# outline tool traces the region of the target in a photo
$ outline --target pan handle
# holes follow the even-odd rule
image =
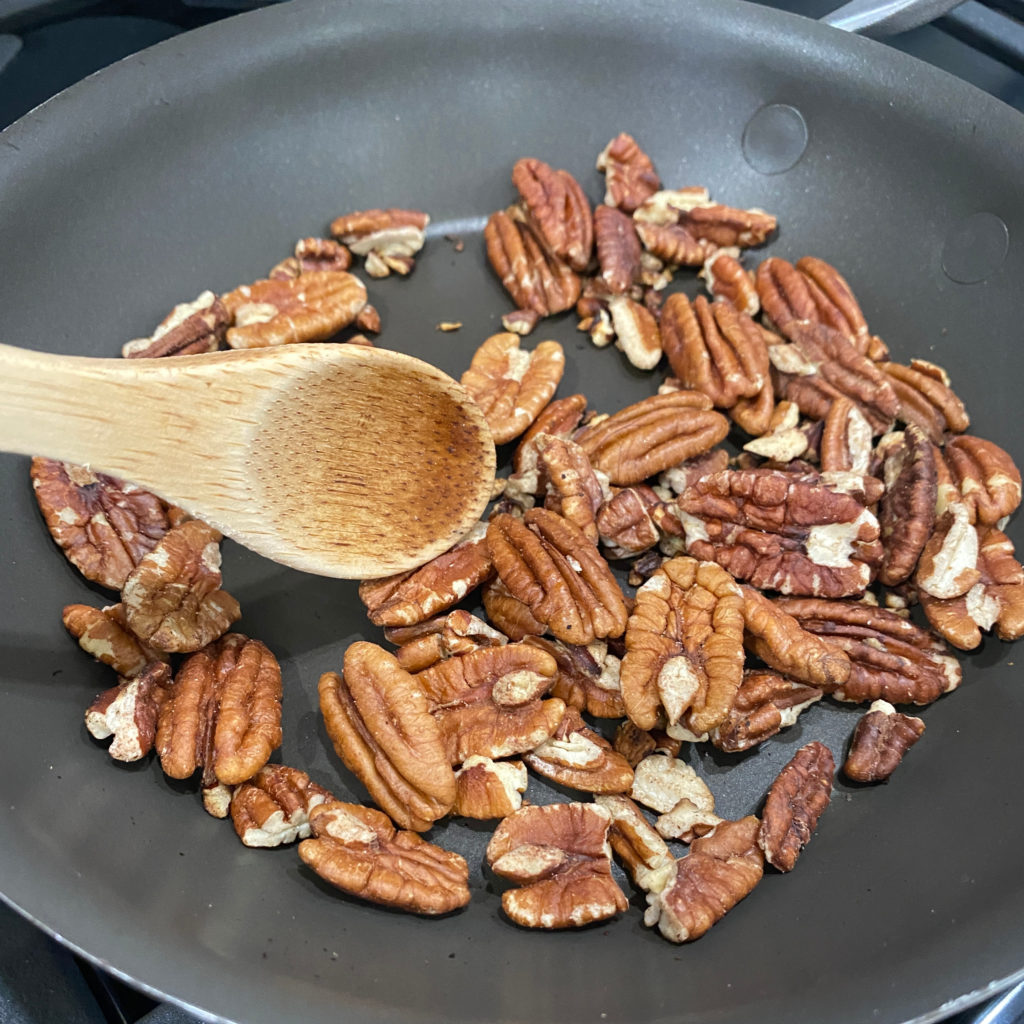
[[[876,37],[893,35],[927,23],[944,14],[963,0],[850,0],[821,19],[825,23],[844,30]]]

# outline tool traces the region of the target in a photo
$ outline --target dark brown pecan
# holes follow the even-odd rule
[[[525,639],[527,644],[538,647],[553,657],[559,668],[549,691],[550,695],[563,700],[568,707],[578,709],[598,718],[621,718],[625,713],[621,695],[620,677],[620,659],[609,652],[607,643],[599,640],[587,645],[566,644],[558,640],[533,636]]]
[[[68,463],[37,457],[31,461],[31,479],[37,502],[50,533],[67,558],[87,579],[114,590],[120,590],[128,576],[143,556],[153,549],[178,518],[177,511],[152,494],[132,484]]]
[[[800,748],[775,779],[767,795],[757,840],[767,861],[782,872],[792,871],[803,848],[810,839],[821,815],[828,806],[831,795],[835,765],[831,751],[822,743],[814,741]]]
[[[829,601],[812,598],[780,598],[775,603],[778,608],[795,617],[803,628],[839,646],[850,657],[851,669],[848,679],[839,686],[821,686],[838,700],[864,702],[881,698],[895,704],[910,703],[923,705],[956,688],[962,679],[961,666],[944,643],[906,618],[886,609],[854,601]]]
[[[726,249],[714,252],[705,260],[701,274],[708,290],[716,300],[726,301],[739,311],[752,317],[757,315],[760,310],[760,302],[754,277],[750,272],[746,270],[732,251]]]
[[[567,708],[561,723],[553,735],[524,756],[525,763],[539,774],[569,788],[591,793],[625,793],[633,785],[633,770],[626,759],[603,737],[586,726],[577,708]]]
[[[645,924],[651,927],[656,925],[663,936],[671,941],[680,943],[697,939],[752,891],[763,875],[763,855],[756,841],[760,822],[755,816],[748,816],[738,821],[725,821],[710,834],[695,841],[686,857],[676,861],[674,870],[669,872],[661,889],[648,895],[649,906],[645,914]]]
[[[222,301],[212,291],[204,291],[192,302],[177,305],[158,326],[150,337],[137,339],[127,342],[122,348],[122,355],[127,358],[149,358],[206,353],[216,351],[224,341],[227,328],[232,324],[232,317]]]
[[[936,464],[937,450],[921,429],[912,424],[900,435],[889,435],[888,439],[883,439],[884,449],[882,469],[886,489],[879,502],[878,513],[884,554],[878,578],[888,586],[895,586],[907,580],[913,572],[935,525],[937,486]]]
[[[627,718],[619,726],[616,731],[613,744],[616,750],[621,753],[634,768],[645,758],[654,753],[662,753],[674,758],[680,753],[683,741],[670,736],[662,730],[642,730]]]
[[[926,725],[921,719],[900,713],[888,702],[879,700],[872,703],[868,712],[857,722],[843,768],[844,775],[855,781],[866,783],[884,781],[892,774],[908,750],[923,734]]]
[[[121,678],[118,684],[97,696],[85,713],[85,725],[91,735],[98,739],[115,738],[107,750],[114,760],[129,762],[138,761],[152,750],[156,738],[157,724],[160,708],[167,697],[171,679],[170,668],[165,662],[150,662],[132,678]]]
[[[625,294],[640,282],[641,272],[641,244],[634,221],[620,210],[613,207],[600,205],[594,210],[594,231],[600,278],[612,294]]]
[[[596,168],[605,174],[606,190],[604,200],[606,205],[617,207],[626,213],[631,213],[650,196],[660,189],[661,183],[650,158],[639,146],[633,137],[625,133],[620,133],[608,143],[597,159]]]
[[[983,526],[993,526],[1016,510],[1021,500],[1021,475],[1011,456],[1002,448],[990,441],[969,435],[960,435],[949,440],[944,449],[943,454],[954,484],[969,508],[971,521]]]
[[[711,409],[711,400],[700,392],[684,390],[649,397],[579,430],[574,438],[587,453],[594,468],[607,474],[611,483],[620,487],[636,484],[673,466],[708,451],[728,434],[728,419]]]
[[[836,480],[811,474],[804,475],[765,469],[725,471],[700,478],[678,499],[689,554],[703,560],[717,561],[735,577],[763,589],[773,589],[784,593],[836,597],[860,593],[871,582],[882,554],[877,520],[866,506],[877,500],[881,485],[871,477],[852,477]]]
[[[167,656],[139,640],[128,627],[123,604],[118,604],[99,609],[80,604],[66,605],[62,612],[62,620],[65,627],[77,640],[84,651],[115,670],[119,676],[126,678],[134,677],[151,662],[167,660]]]
[[[236,788],[231,795],[230,814],[235,830],[244,845],[256,848],[271,848],[310,836],[309,816],[314,807],[334,799],[330,792],[311,780],[305,772],[280,764],[267,764],[249,780]]]
[[[872,447],[872,428],[856,403],[847,397],[841,396],[834,401],[823,422],[823,431],[820,443],[819,459],[822,472],[850,472],[862,475],[868,473],[871,465]]]
[[[962,402],[950,388],[948,376],[942,368],[923,360],[912,360],[909,366],[889,362],[879,363],[899,401],[898,418],[906,424],[914,423],[925,431],[933,443],[942,446],[947,432],[962,433],[968,429],[970,421]]]
[[[521,158],[512,169],[512,182],[522,199],[527,215],[527,222],[550,253],[566,262],[576,272],[584,271],[589,264],[593,242],[593,225],[590,205],[580,185],[568,171],[556,170],[544,162],[534,158]]]
[[[776,672],[749,669],[744,672],[743,681],[724,721],[711,732],[711,741],[718,749],[731,753],[747,750],[792,725],[802,711],[822,697],[823,693],[821,689],[793,681]]]

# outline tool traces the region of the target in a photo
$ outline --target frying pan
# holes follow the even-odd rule
[[[720,201],[774,211],[781,229],[765,253],[824,256],[844,272],[897,359],[922,356],[944,365],[973,415],[972,431],[1001,441],[1019,461],[1024,308],[1024,122],[1011,110],[946,75],[872,43],[786,14],[729,1],[353,3],[319,1],[269,8],[164,43],[57,97],[0,135],[0,298],[5,342],[57,351],[115,355],[124,339],[147,333],[174,303],[254,279],[342,211],[395,204],[430,211],[434,230],[411,278],[370,283],[384,326],[382,343],[417,354],[457,376],[510,304],[482,258],[481,223],[512,199],[508,173],[518,156],[533,155],[574,171],[594,200],[603,190],[593,159],[613,134],[629,130],[651,154],[666,185],[707,184]],[[166,780],[155,763],[116,766],[82,728],[82,709],[111,680],[61,630],[62,605],[110,600],[82,580],[53,546],[34,507],[24,459],[4,458],[2,500],[0,887],[12,906],[105,968],[199,1012],[249,1024],[276,1021],[748,1021],[933,1020],[1019,977],[1024,959],[1020,728],[1024,698],[1014,665],[1021,652],[990,639],[965,661],[962,689],[923,711],[928,733],[886,785],[860,789],[840,782],[812,842],[792,875],[771,875],[700,942],[676,948],[644,928],[637,907],[615,922],[565,935],[525,932],[502,919],[495,880],[479,864],[489,829],[442,823],[430,837],[470,859],[475,898],[464,912],[428,921],[366,906],[330,890],[302,867],[293,849],[254,852],[202,811],[193,785]],[[364,796],[330,752],[316,710],[316,680],[355,638],[381,639],[364,617],[354,585],[289,572],[225,543],[224,578],[244,609],[239,629],[266,642],[282,661],[286,686],[283,759],[348,798]],[[860,709],[816,705],[790,730],[742,758],[693,751],[725,817],[756,810],[770,780],[800,744],[822,738],[840,756]],[[662,375],[633,372],[615,349],[594,350],[568,315],[544,323],[535,336],[560,339],[569,357],[561,394],[583,391],[596,409],[613,410],[654,392]],[[438,334],[440,320],[461,320],[461,332]]]

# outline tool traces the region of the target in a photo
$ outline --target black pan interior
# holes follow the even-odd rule
[[[973,415],[972,431],[999,441],[1020,460],[1024,254],[1023,137],[1019,115],[962,83],[882,47],[773,11],[724,0],[702,2],[348,3],[295,1],[175,39],[88,80],[0,134],[0,304],[5,342],[61,352],[115,356],[124,340],[147,333],[174,303],[253,280],[340,212],[389,204],[429,210],[434,232],[411,279],[370,284],[385,326],[380,343],[422,356],[457,377],[510,305],[483,261],[480,232],[485,215],[511,201],[510,166],[527,154],[573,171],[596,202],[604,186],[593,159],[615,133],[629,130],[652,155],[666,185],[707,184],[720,201],[772,210],[781,220],[770,254],[823,256],[843,270],[896,358],[926,357],[945,366]],[[194,788],[164,780],[158,766],[116,767],[82,728],[82,709],[110,680],[62,632],[59,609],[68,602],[111,599],[83,582],[52,545],[33,504],[24,458],[0,460],[0,550],[4,587],[0,625],[0,705],[7,728],[0,754],[0,888],[10,903],[106,967],[203,1012],[250,1024],[288,1019],[394,1021],[811,1021],[932,1019],[953,1001],[977,999],[1024,964],[1024,890],[1017,861],[1024,830],[1016,805],[1024,774],[1017,741],[1022,703],[1013,648],[991,641],[966,661],[963,688],[924,712],[928,733],[887,786],[838,789],[814,840],[792,876],[771,876],[702,941],[677,949],[643,928],[638,908],[614,923],[573,934],[527,934],[502,921],[494,880],[478,869],[487,830],[440,825],[431,837],[471,858],[476,896],[467,911],[433,922],[369,908],[330,891],[303,868],[293,850],[251,851],[201,810]],[[316,712],[316,680],[355,638],[380,639],[363,617],[353,584],[297,575],[225,544],[225,585],[243,604],[242,630],[265,641],[283,661],[286,685],[284,759],[346,795],[361,796],[329,751]],[[840,755],[857,711],[818,706],[795,729],[741,760],[695,754],[726,816],[755,810],[772,776],[802,742],[821,737]],[[584,390],[594,407],[612,410],[654,391],[662,375],[633,372],[616,350],[596,351],[565,316],[536,332],[564,343],[570,360],[560,394]],[[807,129],[807,148],[791,169],[766,174],[758,151],[744,155],[744,131],[761,108],[775,104],[795,108]],[[958,284],[943,269],[944,254],[985,271],[983,280]],[[970,236],[981,212],[1001,219],[1009,245],[996,239]],[[440,320],[463,321],[457,334],[437,333]]]

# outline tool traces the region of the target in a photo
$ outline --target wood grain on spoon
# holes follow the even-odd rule
[[[461,386],[437,369],[413,357],[381,349],[335,344],[302,345],[159,359],[123,360],[51,355],[0,345],[0,450],[46,456],[89,466],[145,487],[263,555],[307,572],[347,578],[375,578],[413,567],[451,547],[478,521],[490,496],[495,466],[494,447],[484,417]]]

